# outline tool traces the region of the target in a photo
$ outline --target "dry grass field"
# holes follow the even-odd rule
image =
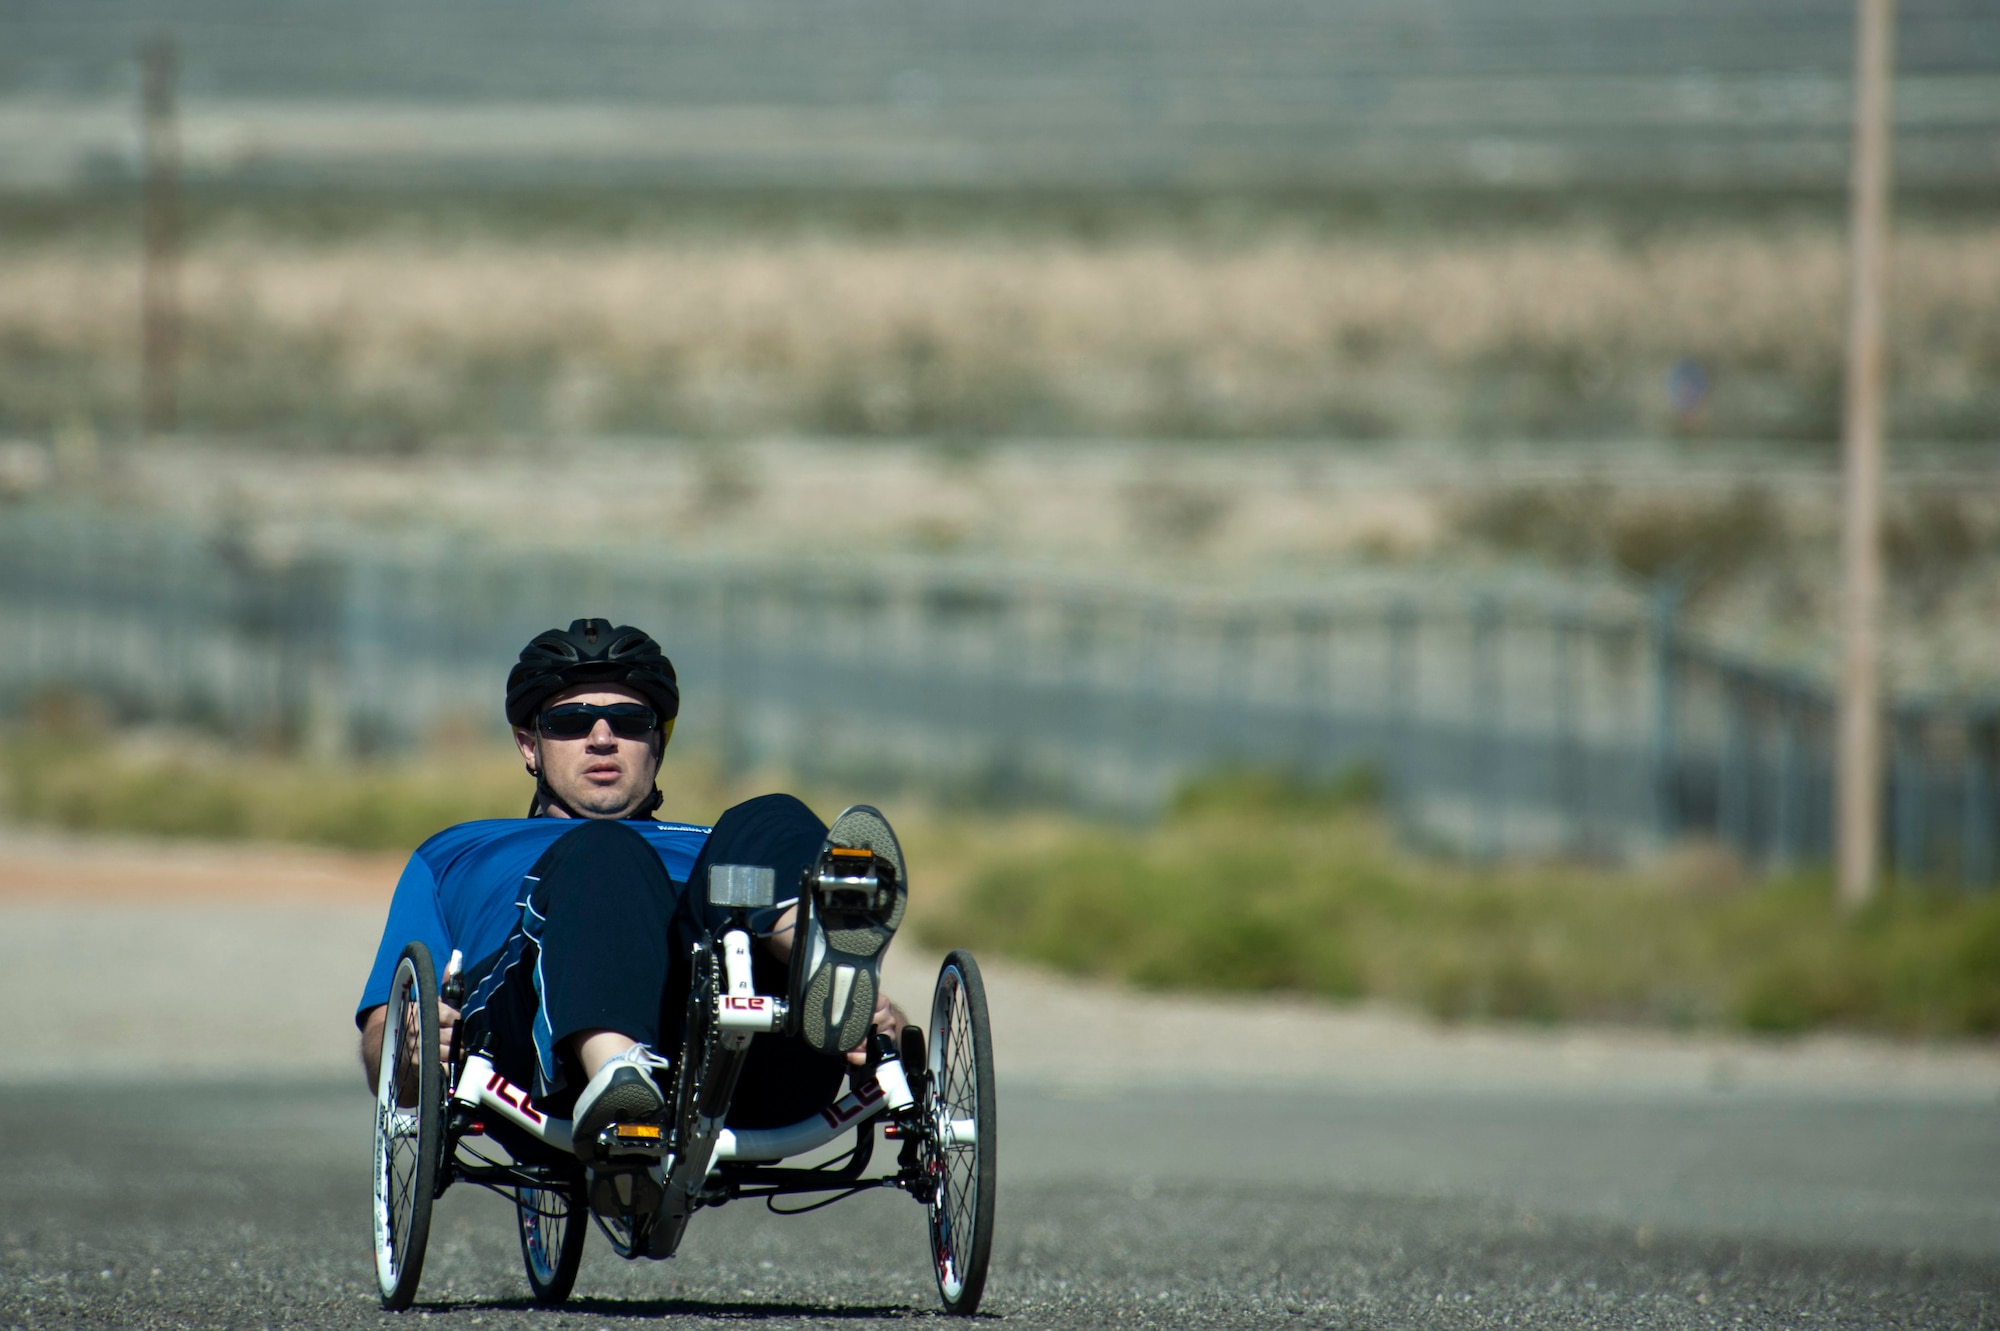
[[[1360,562],[1537,560],[1642,579],[1693,566],[1701,627],[1736,648],[1823,677],[1833,664],[1839,503],[1834,466],[1846,297],[1839,219],[1820,211],[1411,215],[1173,209],[1132,201],[1073,212],[931,203],[870,220],[861,209],[529,201],[191,203],[180,402],[188,448],[117,449],[136,417],[138,275],[128,216],[108,204],[0,208],[0,496],[54,484],[207,522],[301,530],[329,522],[578,543],[636,540],[714,552],[813,551],[828,500],[867,504],[871,522],[842,536],[847,551],[939,552],[1189,576],[1295,576]],[[1892,299],[1895,470],[1889,520],[1891,685],[1948,694],[1991,690],[1999,657],[2000,490],[1988,473],[2000,431],[2000,232],[1970,212],[1913,211],[1899,222]],[[555,457],[614,479],[584,508],[545,504],[545,472]],[[1690,362],[1709,391],[1674,407],[1669,376]]]
[[[1330,232],[1276,224],[1222,236],[1135,231],[1094,238],[996,230],[965,235],[644,228],[621,236],[380,227],[319,239],[248,227],[215,226],[195,235],[182,276],[187,325],[182,402],[189,430],[415,449],[443,437],[666,434],[705,439],[788,432],[831,436],[1227,438],[1615,438],[1693,432],[1724,438],[1829,440],[1836,435],[1845,284],[1842,236],[1831,223],[1695,223],[1637,238],[1581,219],[1538,229]],[[0,429],[43,437],[67,420],[121,433],[134,412],[138,277],[134,254],[101,233],[19,236],[0,252]],[[1903,227],[1894,265],[1895,429],[1902,438],[1989,440],[2000,434],[2000,230],[1936,218]],[[1677,414],[1666,390],[1671,366],[1698,361],[1712,392]]]

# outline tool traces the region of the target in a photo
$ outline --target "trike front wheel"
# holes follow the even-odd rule
[[[936,1191],[929,1205],[929,1227],[935,1275],[946,1312],[960,1316],[975,1313],[983,1292],[991,1248],[995,1199],[996,1117],[992,1052],[986,999],[980,972],[970,952],[955,950],[946,957],[935,988],[929,1029],[926,1108],[930,1121],[930,1170]]]
[[[385,1016],[378,1078],[374,1146],[374,1243],[379,1292],[384,1309],[403,1310],[413,1301],[421,1276],[440,1161],[445,1106],[439,1032],[438,981],[428,949],[418,941],[406,946],[394,971]]]

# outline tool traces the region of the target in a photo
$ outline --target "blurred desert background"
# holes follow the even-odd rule
[[[2000,747],[2000,30],[1977,3],[1909,3],[1899,26],[1883,658],[1892,736],[1883,771],[1889,893],[1861,920],[1837,915],[1828,890],[1853,15],[1825,0],[1754,13],[1704,0],[1390,4],[923,7],[873,0],[833,14],[787,4],[501,5],[123,0],[91,9],[19,0],[0,69],[0,799],[17,874],[43,899],[100,844],[123,867],[172,842],[235,855],[357,852],[386,893],[395,857],[455,819],[515,814],[526,798],[491,700],[517,643],[548,621],[601,612],[653,628],[682,667],[689,706],[668,772],[671,814],[698,819],[771,784],[903,809],[932,869],[919,947],[968,941],[1084,981],[1372,1004],[1433,1020],[1988,1040],[2000,1024],[1994,773]]]
[[[991,1312],[1018,1326],[1990,1326],[2000,1225],[2000,14],[1990,0],[1904,0],[1896,6],[1887,284],[1879,892],[1854,910],[1836,904],[1836,736],[1857,0],[439,0],[0,0],[0,1014],[0,1326],[377,1325],[367,1242],[367,1111],[351,1019],[401,866],[442,827],[523,814],[531,791],[498,705],[507,668],[532,634],[589,615],[649,629],[677,665],[684,703],[660,777],[666,817],[701,822],[768,790],[885,809],[906,846],[913,894],[884,985],[920,1020],[942,955],[970,947],[988,978],[1001,1114]],[[799,1326],[899,1322],[935,1306],[920,1210],[882,1190],[814,1219],[706,1211],[676,1262],[624,1264],[593,1239],[569,1315]],[[436,1210],[421,1315],[547,1326],[522,1296],[513,1201],[454,1186]]]

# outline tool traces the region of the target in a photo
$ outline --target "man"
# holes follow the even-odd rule
[[[380,947],[357,1011],[363,1062],[371,1090],[378,1080],[388,987],[400,951],[415,938],[439,957],[466,956],[464,1012],[442,1008],[443,1037],[486,1052],[501,1075],[527,1089],[545,1114],[572,1119],[576,1154],[592,1166],[597,1136],[609,1123],[658,1116],[665,1106],[655,1075],[668,1067],[662,1045],[680,1034],[686,978],[675,964],[709,920],[705,883],[710,864],[767,865],[793,897],[751,918],[761,945],[752,955],[758,991],[803,994],[799,1039],[759,1038],[752,1046],[729,1121],[740,1128],[778,1126],[804,1119],[833,1100],[848,1064],[861,1064],[870,1029],[899,1033],[906,1019],[879,989],[879,962],[903,914],[907,892],[900,849],[886,823],[870,809],[852,809],[829,830],[796,798],[771,794],[731,808],[712,829],[652,818],[663,797],[654,784],[681,702],[673,666],[646,633],[597,618],[540,633],[522,652],[507,681],[505,711],[536,789],[526,818],[475,821],[441,831],[416,850],[397,885]],[[795,948],[796,887],[828,843],[870,850],[894,867],[894,906],[879,918],[814,916],[812,935]]]

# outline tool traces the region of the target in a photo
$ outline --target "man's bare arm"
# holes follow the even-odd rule
[[[797,903],[786,907],[776,919],[764,939],[766,950],[780,963],[788,963],[792,952],[797,913]]]
[[[370,1092],[374,1093],[378,1087],[386,1017],[386,1004],[369,1009],[363,1020],[360,1037],[359,1056]],[[461,1014],[455,1007],[439,1002],[441,1054],[450,1048],[455,1026]]]
[[[382,1047],[386,1014],[386,1004],[369,1009],[363,1019],[360,1032],[359,1055],[367,1085],[372,1094],[378,1090]]]

